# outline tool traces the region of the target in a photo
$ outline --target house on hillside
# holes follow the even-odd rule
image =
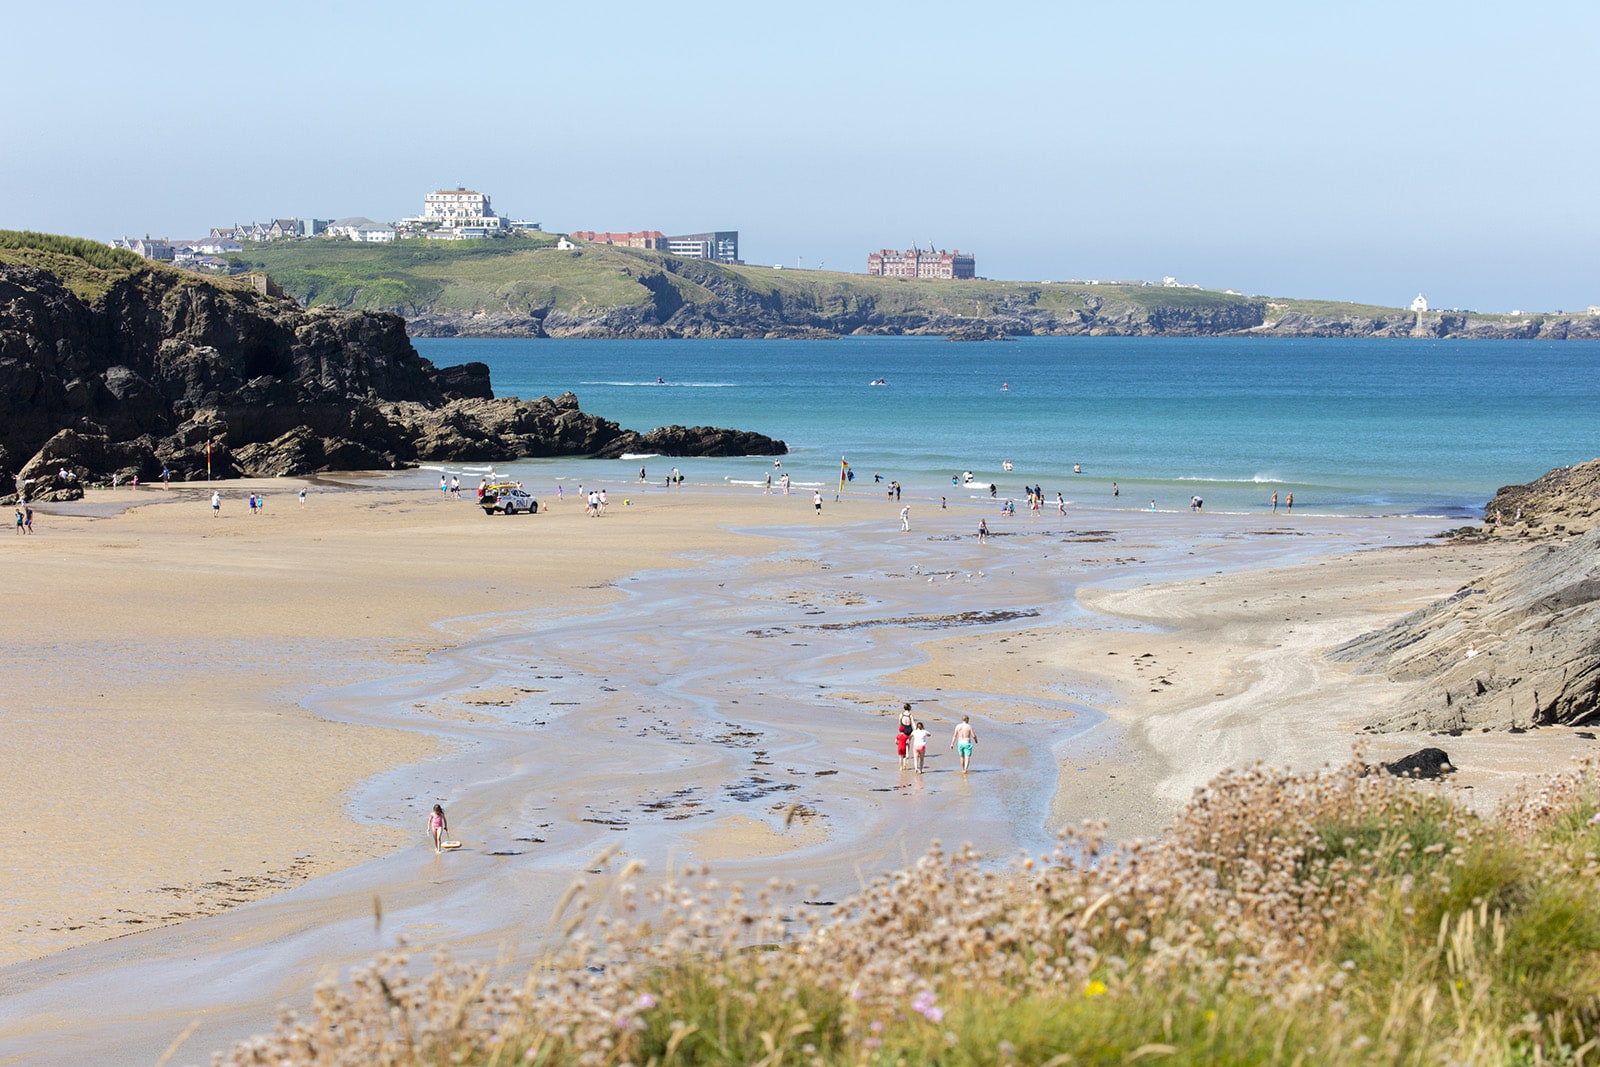
[[[1429,307],[1428,302],[1423,294],[1419,293],[1416,298],[1411,302],[1410,307],[1411,310],[1419,313],[1428,311]]]
[[[153,239],[147,234],[144,238],[126,238],[116,239],[110,242],[112,247],[128,250],[146,259],[172,263],[176,254],[171,242],[165,239]]]
[[[569,235],[572,239],[620,247],[665,251],[667,247],[667,239],[661,231],[644,231],[614,232],[574,231]]]
[[[380,223],[365,217],[358,216],[336,220],[327,227],[326,233],[329,237],[367,243],[392,243],[396,238],[396,228],[385,223]]]

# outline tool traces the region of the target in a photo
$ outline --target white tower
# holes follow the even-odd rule
[[[1409,307],[1415,312],[1426,312],[1428,309],[1428,303],[1424,295],[1419,293]]]

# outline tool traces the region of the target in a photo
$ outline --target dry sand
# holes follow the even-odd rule
[[[84,505],[38,511],[34,536],[16,538],[0,561],[13,622],[0,672],[4,805],[15,831],[0,836],[0,866],[17,873],[0,899],[0,964],[219,910],[403,846],[411,834],[351,818],[343,799],[354,784],[382,770],[434,756],[441,744],[423,734],[325,721],[297,705],[308,690],[377,676],[494,627],[497,615],[546,603],[597,606],[620,596],[608,584],[633,569],[677,564],[682,554],[736,552],[741,540],[708,524],[697,508],[659,500],[628,515],[588,521],[573,503],[535,517],[488,518],[468,500],[454,502],[415,488],[311,486],[304,507],[296,502],[297,481],[226,482],[220,518],[212,517],[207,489],[91,491]],[[250,515],[245,498],[259,488],[268,498],[260,515]],[[582,522],[581,537],[550,536]]]
[[[271,1005],[303,998],[318,969],[355,963],[371,941],[370,900],[379,892],[407,936],[479,946],[492,957],[609,839],[650,862],[713,861],[721,874],[815,878],[831,894],[911,858],[937,835],[1003,854],[1038,847],[1067,822],[1102,820],[1118,838],[1158,833],[1195,788],[1219,771],[1257,761],[1307,768],[1349,758],[1362,719],[1403,689],[1374,676],[1356,675],[1321,652],[1452,590],[1517,550],[1414,545],[1426,522],[1092,513],[991,523],[992,539],[976,545],[976,510],[914,514],[913,532],[879,499],[829,503],[820,521],[806,496],[660,490],[613,494],[612,515],[590,520],[569,502],[538,517],[488,518],[412,476],[316,484],[304,506],[287,480],[262,483],[269,504],[252,517],[243,504],[252,483],[229,483],[221,519],[211,517],[208,491],[95,492],[84,506],[42,511],[0,559],[16,622],[4,665],[0,780],[18,831],[1,840],[0,965],[56,953],[61,965],[0,968],[0,1063],[124,1046],[158,1052],[199,1008],[182,991],[257,953],[250,987],[212,992],[196,1060],[225,1036],[268,1027]],[[1485,806],[1528,772],[1557,768],[1585,745],[1568,730],[1448,738],[1460,789]],[[898,773],[892,750],[893,713],[909,699],[934,735],[929,775]],[[85,991],[157,984],[178,992],[152,992],[112,1025],[62,1017]],[[442,796],[470,846],[443,864],[427,855],[423,813]],[[969,713],[979,727],[973,774],[961,776],[945,749],[952,723]],[[1390,758],[1439,738],[1386,734],[1364,739],[1369,757]],[[72,947],[217,912],[116,946]],[[367,910],[367,941],[337,926]],[[29,1043],[46,1018],[67,1036]]]

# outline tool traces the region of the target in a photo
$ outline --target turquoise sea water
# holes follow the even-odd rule
[[[1497,488],[1600,455],[1600,343],[1309,339],[1029,338],[1003,343],[948,343],[941,339],[895,337],[808,341],[607,341],[418,339],[418,351],[442,366],[476,359],[490,365],[496,395],[530,398],[573,390],[585,410],[640,430],[673,423],[754,429],[785,440],[792,451],[782,467],[798,485],[836,486],[841,457],[857,472],[852,492],[869,492],[874,471],[901,482],[912,498],[988,499],[987,483],[1020,502],[1025,483],[1080,504],[1175,511],[1199,494],[1209,510],[1266,511],[1271,493],[1294,494],[1296,511],[1474,517]],[[624,461],[526,461],[508,466],[538,494],[570,482],[635,483],[640,459]],[[675,464],[693,484],[759,482],[771,467],[770,460],[648,460],[649,476],[658,481]],[[969,471],[979,487],[952,486],[951,475]]]

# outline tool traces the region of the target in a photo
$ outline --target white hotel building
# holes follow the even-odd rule
[[[445,230],[470,229],[484,231],[473,236],[497,234],[508,228],[509,220],[494,214],[489,195],[459,187],[451,190],[441,190],[425,194],[424,214],[415,220],[421,224],[435,226]]]

